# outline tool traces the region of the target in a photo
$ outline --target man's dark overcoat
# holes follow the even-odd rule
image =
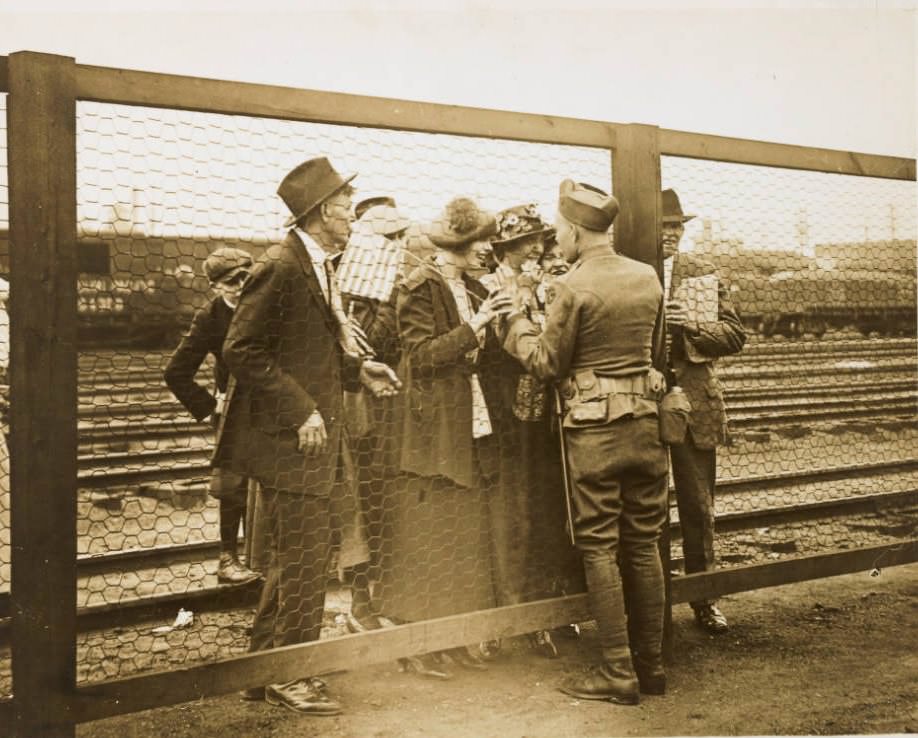
[[[234,379],[228,392],[225,415],[219,431],[213,464],[257,479],[264,487],[294,493],[328,497],[335,478],[336,464],[343,431],[342,386],[357,387],[360,361],[344,352],[339,342],[339,326],[324,297],[307,251],[299,237],[292,230],[282,243],[270,247],[256,265],[243,290],[223,347],[223,356]],[[297,449],[297,431],[316,408],[322,414],[329,437],[325,453],[309,457]]]
[[[219,392],[225,393],[228,385],[229,373],[222,355],[222,346],[234,311],[221,296],[217,296],[206,306],[197,311],[189,329],[171,357],[164,372],[166,384],[181,403],[199,422],[212,415],[218,402],[207,387],[195,380],[195,376],[209,353],[215,357],[214,372],[216,387]]]

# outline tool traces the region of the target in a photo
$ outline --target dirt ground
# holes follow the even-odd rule
[[[637,708],[575,700],[556,691],[563,675],[585,668],[595,650],[595,631],[585,629],[580,639],[559,640],[562,658],[555,661],[540,659],[515,642],[484,672],[458,672],[451,682],[435,682],[400,673],[394,663],[328,677],[334,695],[345,704],[346,714],[334,717],[306,717],[263,703],[246,703],[232,695],[81,725],[77,734],[83,738],[153,738],[267,736],[274,738],[325,736],[388,738],[418,736],[437,738],[460,736],[515,738],[562,738],[607,736],[906,733],[918,731],[918,564],[882,570],[875,578],[863,573],[744,593],[724,598],[721,603],[733,626],[728,634],[714,638],[695,628],[687,605],[674,610],[675,657],[668,670],[670,687],[665,697],[645,697]]]

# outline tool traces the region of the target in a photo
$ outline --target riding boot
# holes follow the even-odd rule
[[[595,699],[630,705],[637,704],[639,700],[639,685],[632,664],[625,621],[624,600],[619,570],[613,554],[609,552],[587,552],[583,557],[591,612],[597,622],[602,660],[601,664],[584,677],[570,679],[561,688],[563,692],[582,699]]]
[[[663,573],[657,546],[653,544],[630,546],[623,541],[621,548],[620,562],[628,615],[628,632],[634,668],[640,684],[640,692],[647,694],[661,695],[665,693],[666,679],[662,655],[662,642],[664,622],[665,596]]]

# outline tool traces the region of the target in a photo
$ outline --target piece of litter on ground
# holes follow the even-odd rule
[[[172,625],[160,626],[152,629],[151,633],[158,634],[162,634],[170,632],[174,630],[190,626],[194,621],[194,616],[192,611],[181,608],[178,613]]]

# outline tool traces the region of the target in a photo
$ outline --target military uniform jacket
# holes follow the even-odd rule
[[[223,347],[223,356],[234,379],[228,393],[224,418],[219,429],[213,464],[256,479],[267,487],[294,493],[328,496],[334,479],[343,429],[343,383],[357,388],[360,360],[343,352],[338,340],[338,324],[324,297],[310,259],[299,237],[291,231],[282,243],[270,247],[256,265],[244,287]],[[297,430],[316,409],[322,414],[328,436],[326,452],[316,456],[307,456],[297,449]]]
[[[500,350],[490,330],[484,348],[480,350],[474,363],[468,359],[468,353],[479,348],[477,336],[469,324],[460,319],[455,300],[445,280],[429,267],[423,266],[415,270],[400,287],[397,298],[397,319],[402,352],[399,375],[406,384],[402,397],[402,433],[400,459],[401,469],[422,476],[444,476],[463,486],[474,487],[483,472],[496,468],[495,445],[492,436],[474,440],[472,398],[469,375],[478,372],[491,418],[498,418],[501,412],[497,398],[489,386],[487,370]],[[467,290],[481,299],[487,298],[487,290],[474,278],[463,277]]]
[[[542,332],[526,318],[517,315],[510,319],[503,347],[521,361],[528,371],[544,381],[556,381],[569,377],[579,370],[590,369],[600,376],[621,377],[645,373],[651,368],[654,351],[654,330],[662,308],[662,289],[656,273],[650,266],[615,253],[608,245],[587,250],[569,272],[553,284],[554,296],[547,309],[545,328]]]
[[[195,314],[189,330],[171,356],[164,373],[165,382],[176,397],[197,421],[202,421],[213,413],[216,407],[216,400],[207,387],[195,381],[195,376],[208,354],[213,354],[215,358],[214,374],[217,391],[226,393],[229,376],[229,371],[222,356],[222,347],[234,311],[220,295]]]
[[[671,329],[672,338],[669,359],[670,369],[678,385],[682,387],[692,406],[689,422],[689,431],[696,446],[702,449],[712,449],[726,441],[727,419],[722,387],[715,370],[715,358],[740,352],[745,342],[746,335],[739,317],[733,308],[727,288],[721,282],[718,297],[718,320],[713,323],[699,323],[696,330]],[[689,254],[674,255],[671,291],[686,277],[697,277],[715,273],[714,265]],[[698,353],[711,359],[705,362],[695,363],[687,359],[684,342],[689,342]]]

